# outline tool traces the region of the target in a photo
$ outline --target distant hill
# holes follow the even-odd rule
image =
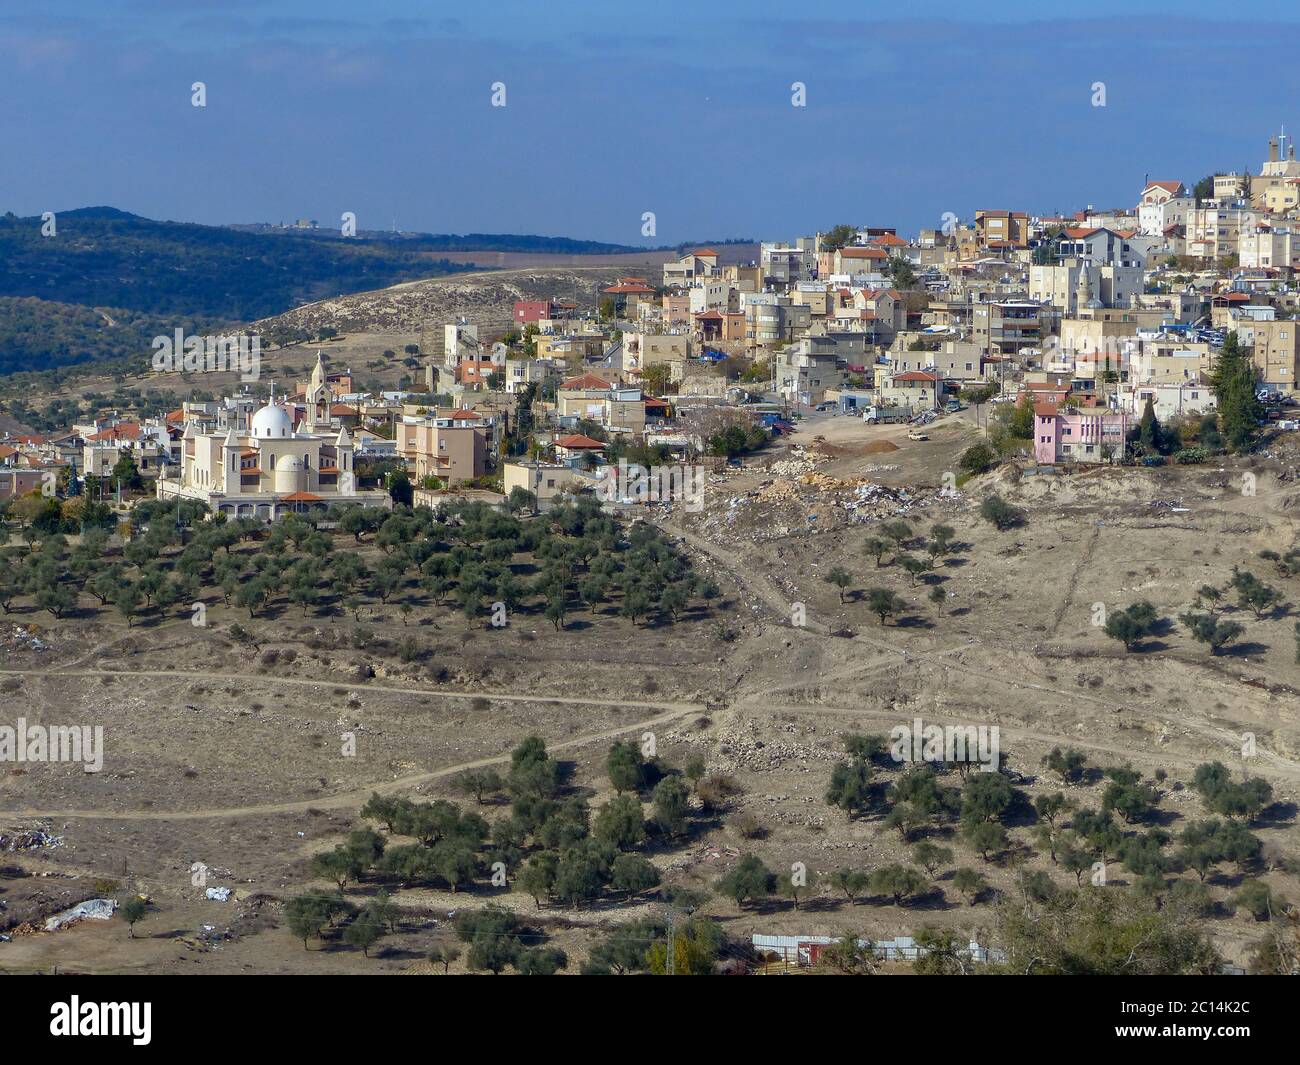
[[[155,315],[118,307],[89,307],[28,297],[0,297],[0,376],[30,371],[40,371],[135,356],[142,362],[151,353],[150,342],[157,335],[170,335],[178,326],[188,333],[203,332],[222,323],[218,320],[179,315]]]
[[[44,237],[40,217],[0,216],[0,375],[41,371],[145,354],[153,337],[180,328],[198,331],[271,318],[308,303],[382,289],[404,282],[484,269],[484,265],[450,260],[480,252],[550,256],[616,257],[648,249],[565,238],[509,234],[411,234],[370,231],[346,239],[336,230],[257,225],[216,226],[153,220],[106,206],[58,212],[54,237]]]
[[[120,308],[151,314],[173,314],[247,321],[284,311],[300,303],[451,272],[457,268],[418,247],[371,239],[275,239],[265,234],[197,224],[154,221],[105,206],[58,213],[56,237],[42,237],[40,218],[19,218],[9,213],[0,219],[0,296],[32,296],[56,302]]]
[[[196,329],[256,320],[314,300],[380,288],[404,281],[440,276],[466,269],[417,246],[372,239],[284,239],[222,227],[154,221],[105,206],[58,213],[55,237],[41,236],[41,218],[0,217],[0,374],[50,369],[147,351],[151,338],[179,327]]]
[[[617,254],[645,251],[645,248],[560,237],[512,234],[431,234],[359,230],[356,238],[346,238],[348,242],[363,240],[410,252],[435,253],[484,251],[495,252],[547,253],[574,255]],[[344,241],[338,230],[302,228],[256,224],[229,226],[236,231],[313,240]]]

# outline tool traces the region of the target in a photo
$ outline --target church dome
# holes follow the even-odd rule
[[[273,403],[269,403],[254,414],[251,424],[253,436],[258,439],[267,438],[285,438],[291,436],[293,431],[292,420],[283,407]]]

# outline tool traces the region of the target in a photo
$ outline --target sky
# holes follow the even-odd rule
[[[333,227],[349,211],[363,230],[538,233],[646,246],[737,237],[783,241],[843,222],[896,228],[905,234],[939,226],[946,211],[968,220],[977,208],[1019,209],[1039,214],[1135,204],[1145,179],[1194,182],[1212,171],[1258,167],[1279,127],[1300,128],[1300,5],[1188,0],[1179,3],[931,0],[921,5],[769,0],[626,3],[619,0],[501,0],[470,4],[401,0],[0,0],[0,210],[26,215],[104,204],[156,218],[217,224],[317,219]],[[192,106],[193,83],[206,86],[206,107]],[[505,107],[491,106],[495,83],[505,86]],[[805,106],[792,106],[795,82],[805,85]],[[654,214],[654,235],[643,233],[646,212]]]

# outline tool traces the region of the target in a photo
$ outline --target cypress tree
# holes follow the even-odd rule
[[[1231,449],[1239,451],[1249,447],[1258,432],[1258,422],[1262,413],[1255,391],[1255,368],[1253,362],[1239,346],[1236,331],[1228,334],[1211,380],[1211,385],[1215,393],[1222,433]]]

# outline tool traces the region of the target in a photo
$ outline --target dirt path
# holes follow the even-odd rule
[[[1071,572],[1062,601],[1056,611],[1047,638],[1055,637],[1067,611],[1073,603],[1073,599],[1080,577],[1090,565],[1101,533],[1101,525],[1095,525],[1081,556]]]
[[[243,806],[167,812],[149,811],[100,811],[85,809],[50,810],[0,810],[0,819],[63,818],[128,821],[190,821],[301,812],[311,809],[346,809],[363,805],[373,792],[395,792],[467,771],[509,762],[510,752],[460,763],[369,785],[327,797]],[[674,709],[653,717],[547,745],[550,751],[566,750],[618,737],[626,733],[655,728],[691,714],[703,713],[706,707],[693,703],[668,704]],[[619,706],[634,705],[620,701],[545,699],[557,702],[579,701],[591,705]],[[539,701],[529,696],[512,696],[518,700]]]
[[[680,709],[684,703],[618,699],[604,699],[576,696],[522,694],[484,689],[471,692],[434,688],[422,688],[377,684],[367,681],[354,684],[365,690],[417,696],[434,696],[459,699],[483,698],[504,701],[554,703],[660,710]],[[98,677],[103,676],[126,677],[171,678],[181,682],[205,680],[246,683],[253,679],[248,674],[212,671],[82,669],[56,669],[38,671],[0,669],[0,676],[10,675],[26,677],[34,674],[39,676]],[[255,678],[261,683],[269,682],[307,687],[343,688],[349,682],[336,679],[326,680],[277,676],[259,676]]]
[[[949,647],[910,652],[860,633],[854,636],[852,643],[864,643],[887,657],[837,670],[820,677],[769,687],[768,693],[824,687],[826,683],[862,677],[895,663],[915,668],[929,665],[965,676],[981,683],[1054,696],[1073,702],[1083,701],[1107,709],[1116,707],[1116,699],[1019,679],[1006,673],[994,673],[952,660],[964,650],[985,646],[980,640]],[[691,547],[708,555],[740,585],[782,616],[788,617],[789,601],[758,572],[758,567],[746,566],[743,558],[728,552],[670,521],[664,523],[669,530],[683,537]],[[1058,628],[1071,603],[1079,577],[1089,565],[1099,542],[1101,527],[1094,527],[1078,564],[1071,573],[1065,595],[1052,624],[1052,633]],[[1023,731],[1019,734],[1051,743],[1095,749],[1124,757],[1124,748],[1082,743],[1074,736],[1039,734]],[[1234,747],[1240,740],[1212,724],[1184,721],[1183,725],[1209,743],[1229,742]],[[1274,753],[1262,751],[1260,760],[1282,776],[1300,780],[1300,765]],[[803,631],[812,635],[829,636],[829,627],[809,622]],[[1150,708],[1127,702],[1124,708],[1145,718],[1150,715]],[[817,706],[799,703],[800,707],[816,712]],[[1205,759],[1183,760],[1194,766]],[[1162,753],[1171,762],[1181,760]],[[791,632],[801,631],[791,625]],[[897,720],[896,713],[887,719]]]
[[[181,811],[99,811],[88,809],[40,810],[0,810],[0,819],[57,818],[128,821],[191,821],[302,812],[312,809],[347,809],[362,805],[373,792],[395,792],[474,769],[506,763],[510,756],[508,752],[380,782],[326,797],[271,803]],[[367,684],[367,690],[468,699],[488,698],[506,701],[560,703],[659,710],[657,715],[551,744],[551,750],[567,750],[668,724],[689,715],[707,712],[707,706],[691,702],[659,702],[521,694],[506,692],[455,692]],[[752,708],[796,714],[835,714],[897,723],[898,710],[802,703],[774,704],[758,694],[732,706],[736,709]],[[998,726],[1001,734],[1051,745],[1063,744],[1080,749],[1126,758],[1146,753],[1065,734],[1046,733],[1024,728]],[[169,678],[181,682],[199,679],[245,682],[249,679],[241,674],[204,672],[95,670],[51,670],[43,675]],[[1113,700],[1001,676],[1000,682],[1015,687],[1113,706]],[[1300,765],[1267,751],[1261,753],[1259,771],[1300,782]],[[1160,750],[1159,761],[1194,767],[1204,761],[1203,757],[1184,756]],[[265,682],[305,686],[336,686],[336,682],[277,677],[261,679]],[[989,679],[982,672],[947,660],[941,667]],[[1207,727],[1201,730],[1210,740],[1236,742],[1236,738]],[[917,664],[923,656],[897,652],[902,660]],[[942,724],[943,716],[927,712],[926,718]],[[23,675],[24,671],[0,670],[0,675]],[[950,655],[962,648],[950,648],[934,654]]]

